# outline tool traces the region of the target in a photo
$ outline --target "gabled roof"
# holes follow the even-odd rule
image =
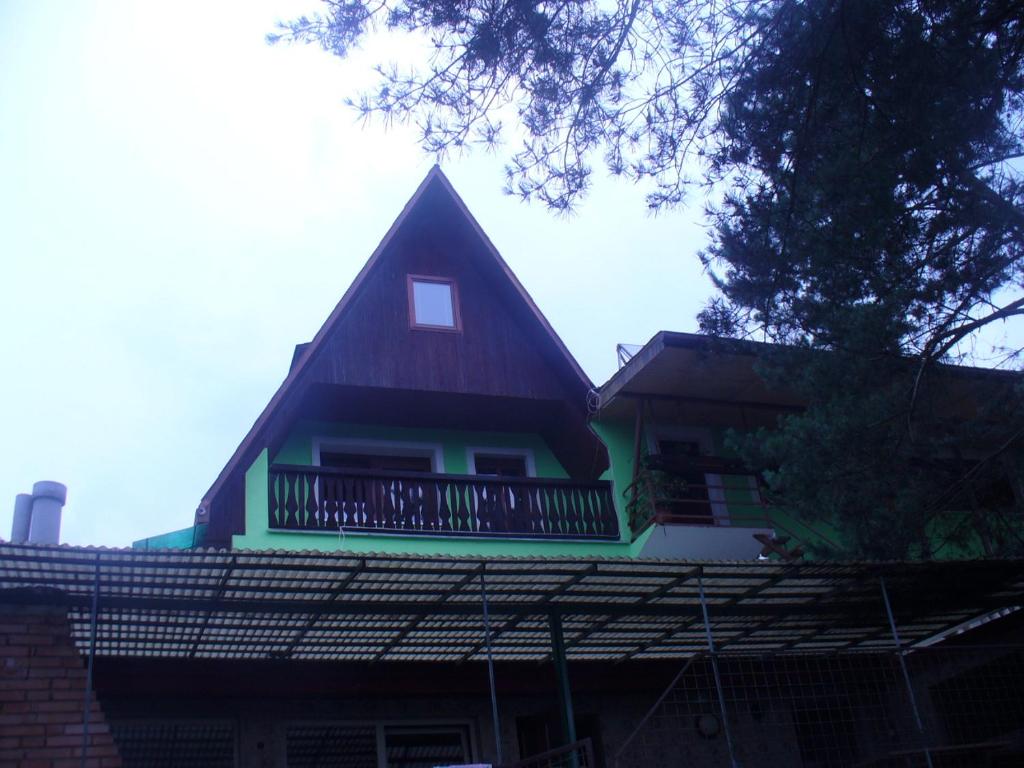
[[[406,223],[428,195],[438,193],[448,196],[455,209],[483,247],[482,251],[493,263],[525,307],[569,375],[584,392],[594,389],[594,384],[573,357],[480,226],[439,166],[435,165],[427,174],[318,332],[308,344],[297,345],[289,373],[254,423],[202,499],[200,508],[207,508],[233,474],[245,469],[246,457],[258,444],[260,436],[316,358],[333,330],[342,322],[360,290]]]

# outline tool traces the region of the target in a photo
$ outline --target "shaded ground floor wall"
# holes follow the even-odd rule
[[[127,766],[329,766],[368,768],[389,765],[412,768],[473,762],[497,763],[486,667],[480,664],[345,664],[105,659],[96,663],[96,685]],[[591,739],[599,756],[623,741],[679,665],[655,663],[637,667],[590,665],[571,670],[578,736]],[[504,762],[510,762],[564,743],[553,667],[531,664],[497,664],[496,681]],[[610,764],[600,756],[597,765]]]
[[[932,766],[1023,765],[1024,757],[1024,653],[1018,645],[996,644],[919,650],[903,655],[914,694],[912,700],[896,653],[748,657],[719,656],[717,678],[710,660],[569,665],[578,735],[592,740],[598,768],[702,766],[788,766],[811,768],[843,766]],[[312,663],[100,660],[96,669],[100,698],[126,766],[268,766],[360,768],[428,768],[468,761],[497,762],[485,666],[481,665],[403,664],[321,665]],[[563,742],[552,666],[503,664],[496,667],[503,760],[510,763]]]
[[[495,741],[486,665],[480,663],[240,661],[191,658],[95,658],[93,695],[88,692],[87,662],[70,640],[67,619],[60,610],[8,606],[0,611],[0,765],[40,768],[83,765],[93,768],[232,768],[236,766],[308,768],[422,768],[471,762],[511,764],[566,742],[552,663],[502,663],[495,665],[502,761]],[[697,656],[689,660],[569,663],[576,732],[593,744],[594,761],[536,762],[530,768],[644,768],[792,766],[796,768],[1024,766],[1024,611],[935,646],[895,652],[881,641],[876,652],[844,653]]]
[[[743,657],[721,655],[715,665],[701,658],[682,669],[637,730],[634,738],[619,748],[614,765],[658,768],[687,765],[716,766],[763,766],[923,768],[930,766],[1024,766],[1024,652],[1020,646],[948,646],[900,653],[893,652]]]

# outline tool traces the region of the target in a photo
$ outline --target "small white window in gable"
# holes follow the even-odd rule
[[[462,329],[458,305],[457,287],[454,280],[447,278],[410,275],[408,288],[409,296],[410,326],[416,328],[456,331]]]

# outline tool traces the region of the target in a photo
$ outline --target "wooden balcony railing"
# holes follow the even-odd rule
[[[277,530],[416,534],[450,536],[618,540],[619,528],[610,483],[538,478],[510,478],[280,465],[272,465],[269,472],[269,528]]]

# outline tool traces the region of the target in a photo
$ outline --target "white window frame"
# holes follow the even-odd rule
[[[458,294],[458,284],[456,278],[430,275],[408,274],[407,279],[407,287],[409,311],[409,327],[413,330],[428,330],[461,333],[462,325]],[[419,320],[415,298],[415,287],[416,283],[444,285],[448,285],[452,312],[452,325],[426,323]]]
[[[328,452],[398,456],[427,457],[431,459],[431,473],[443,474],[445,470],[443,446],[439,443],[377,439],[345,438],[313,437],[313,466],[321,466],[321,453]]]
[[[377,729],[378,747],[378,765],[382,768],[388,768],[387,757],[387,735],[389,731],[396,733],[429,733],[458,732],[461,737],[464,753],[468,753],[468,758],[471,762],[476,759],[477,751],[471,722],[444,721],[430,721],[424,723],[406,722],[392,723],[384,722],[379,724]]]
[[[527,477],[537,477],[534,450],[527,448],[516,448],[476,446],[466,448],[467,465],[469,474],[474,475],[478,474],[476,467],[476,454],[486,455],[520,457],[524,458]]]

